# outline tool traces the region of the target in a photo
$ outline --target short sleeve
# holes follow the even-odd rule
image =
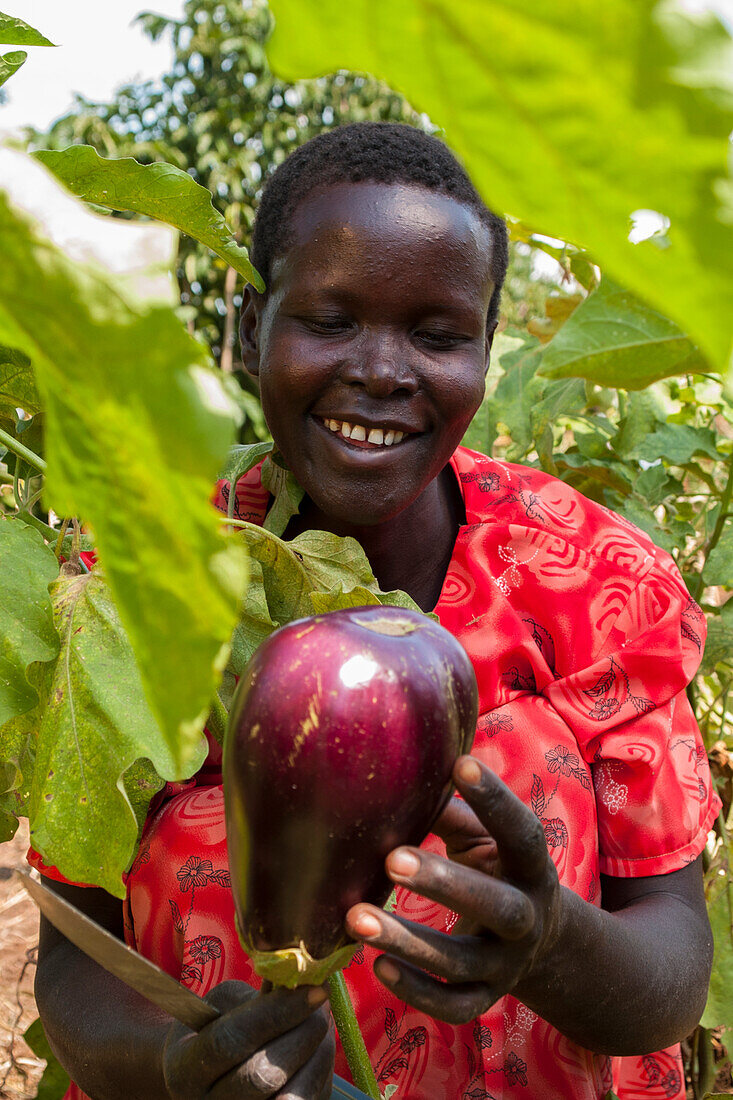
[[[671,559],[659,551],[651,568],[639,582],[586,667],[552,683],[542,692],[575,733],[582,756],[590,768],[596,794],[601,873],[618,877],[637,877],[669,873],[691,862],[700,854],[721,804],[713,787],[705,749],[685,689],[700,663],[705,637],[705,617],[690,597]]]

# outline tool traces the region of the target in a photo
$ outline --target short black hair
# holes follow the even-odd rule
[[[490,272],[494,288],[488,310],[488,324],[497,321],[501,290],[508,263],[508,242],[505,222],[485,205],[465,170],[444,142],[408,124],[366,121],[342,126],[316,136],[295,150],[271,175],[264,187],[253,229],[250,254],[251,261],[268,284],[273,260],[286,249],[293,213],[306,196],[317,189],[334,184],[360,181],[415,184],[452,197],[468,206],[489,229],[491,240]]]

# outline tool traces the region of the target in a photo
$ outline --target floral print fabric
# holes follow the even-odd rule
[[[539,818],[562,883],[592,904],[600,904],[600,874],[627,877],[666,874],[697,858],[720,804],[711,787],[706,755],[684,691],[701,658],[706,625],[670,558],[632,525],[540,471],[501,463],[460,448],[451,462],[463,494],[467,522],[460,530],[435,613],[462,644],[475,665],[481,704],[473,753],[494,769]],[[373,951],[364,946],[344,973],[381,1087],[396,1084],[395,1100],[542,1098],[546,1100],[600,1100],[613,1086],[622,1100],[679,1100],[685,1096],[679,1048],[637,1058],[609,1059],[577,1046],[512,997],[505,997],[474,1023],[456,1027],[434,1020],[400,1002],[373,978]],[[195,782],[166,799],[149,819],[139,854],[129,874],[126,922],[127,941],[201,995],[227,977],[260,985],[236,937],[228,875],[222,793],[215,754]],[[398,888],[397,913],[449,932],[457,917],[437,904]],[[269,500],[254,469],[238,483],[235,514],[261,523]],[[444,853],[442,841],[430,835],[423,846]],[[221,484],[216,503],[225,510],[229,485]],[[350,1076],[341,1051],[336,1072]]]

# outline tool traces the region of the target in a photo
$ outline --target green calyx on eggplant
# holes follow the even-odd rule
[[[224,755],[224,789],[230,870],[239,936],[259,975],[279,985],[321,984],[329,974],[346,966],[357,946],[344,931],[344,914],[359,900],[383,906],[393,888],[383,866],[386,855],[398,845],[420,845],[452,793],[451,773],[456,757],[471,750],[478,708],[476,680],[469,658],[456,639],[432,619],[412,611],[382,605],[338,611],[289,623],[268,637],[254,655],[241,678],[232,705]]]

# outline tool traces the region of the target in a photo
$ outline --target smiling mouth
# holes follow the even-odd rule
[[[383,449],[396,445],[415,434],[389,428],[368,428],[361,424],[330,418],[318,417],[319,421],[332,433],[360,448]]]

